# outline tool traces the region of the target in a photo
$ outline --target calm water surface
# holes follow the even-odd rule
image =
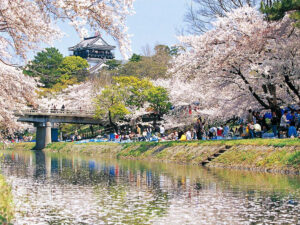
[[[40,151],[0,151],[0,153],[4,153],[4,159],[1,165],[2,172],[12,187],[16,210],[16,217],[13,224],[155,224],[286,224],[300,224],[300,177],[244,172],[220,169],[209,169],[193,166],[186,166],[148,162],[107,159],[79,155],[46,154]]]

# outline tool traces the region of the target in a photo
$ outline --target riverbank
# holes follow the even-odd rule
[[[206,161],[206,166],[211,167],[231,168],[247,170],[283,173],[299,174],[300,170],[300,143],[299,139],[249,139],[247,140],[233,140],[178,142],[140,142],[123,144],[107,143],[88,143],[84,144],[66,143],[53,143],[48,146],[45,151],[65,153],[73,152],[74,153],[81,153],[89,155],[103,155],[111,157],[115,157],[137,159],[174,162],[181,164],[188,164],[201,165]],[[12,148],[25,149],[30,149],[34,144],[27,144],[17,144]]]

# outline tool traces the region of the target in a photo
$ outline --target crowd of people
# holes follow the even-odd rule
[[[300,122],[299,124],[300,116],[300,109],[296,110],[293,109],[291,110],[286,109],[281,111],[281,118],[275,112],[262,114],[258,112],[254,112],[251,110],[249,110],[247,118],[247,126],[250,139],[256,137],[261,137],[265,133],[272,132],[274,137],[283,138],[291,138],[298,137],[300,133],[299,131],[300,127]]]
[[[240,120],[238,124],[234,123],[230,124],[226,124],[218,126],[211,126],[207,125],[199,118],[193,128],[185,132],[185,134],[182,138],[181,134],[178,135],[178,139],[188,140],[195,139],[201,140],[202,139],[224,139],[257,138],[295,138],[299,137],[300,133],[300,109],[296,110],[284,110],[280,119],[275,112],[268,112],[262,113],[249,110],[246,120]],[[175,135],[173,134],[171,137]]]
[[[33,140],[33,136],[29,135],[30,136],[23,135],[19,134],[21,135],[11,135],[7,137],[4,139],[0,140],[0,143],[3,143],[3,147],[12,143],[30,142]]]
[[[279,118],[275,112],[265,112],[263,113],[256,111],[249,110],[247,116],[244,120],[240,119],[238,122],[234,122],[216,125],[211,125],[206,121],[200,117],[198,118],[196,123],[190,126],[170,130],[166,131],[164,125],[157,125],[153,127],[147,126],[136,125],[135,129],[124,134],[111,133],[107,139],[110,141],[155,141],[160,140],[165,141],[178,140],[182,141],[197,140],[235,139],[258,138],[298,138],[300,135],[300,109],[296,110],[286,110],[282,111],[282,116]]]
[[[249,110],[245,119],[234,120],[223,124],[219,123],[208,121],[199,116],[194,124],[185,126],[186,127],[175,128],[167,130],[163,124],[147,125],[138,124],[133,127],[128,127],[117,132],[110,131],[112,132],[105,131],[96,138],[106,141],[126,142],[147,141],[173,141],[178,140],[182,141],[199,140],[237,139],[268,138],[300,138],[300,108],[296,109],[287,109],[283,110],[279,113],[272,112],[263,112]],[[86,135],[81,136],[76,129],[75,133],[68,136],[65,134],[60,138],[64,141],[80,141],[90,137]],[[15,142],[32,141],[32,136],[27,136],[18,135],[13,138],[9,138],[10,142]],[[90,126],[92,137],[94,134],[93,126]],[[60,110],[65,110],[64,104]],[[188,111],[192,111],[189,107]],[[281,117],[277,115],[281,113]]]

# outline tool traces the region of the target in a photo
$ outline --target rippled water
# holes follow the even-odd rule
[[[15,224],[157,224],[296,224],[300,224],[300,177],[235,171],[220,169],[207,169],[195,166],[184,166],[172,164],[97,158],[80,155],[71,155],[45,154],[40,151],[3,151],[4,159],[1,165],[1,170],[12,187],[16,210]]]

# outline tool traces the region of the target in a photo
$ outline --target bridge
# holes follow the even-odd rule
[[[40,150],[44,148],[51,143],[51,129],[54,123],[64,123],[79,124],[102,125],[106,124],[104,121],[94,118],[94,111],[80,110],[66,110],[48,109],[50,110],[44,109],[40,109],[36,110],[31,110],[15,111],[14,114],[19,119],[16,121],[20,122],[33,123],[36,128],[36,144],[35,149]]]

